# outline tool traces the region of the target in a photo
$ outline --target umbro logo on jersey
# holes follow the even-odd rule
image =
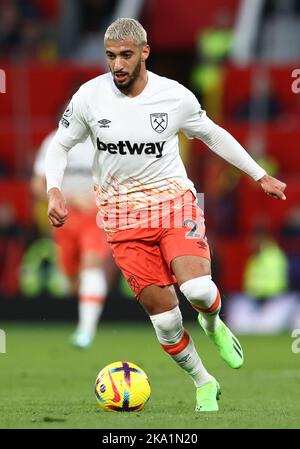
[[[206,250],[207,246],[207,244],[203,241],[200,241],[196,242],[199,248],[203,250]]]
[[[139,155],[143,153],[149,155],[155,155],[156,159],[162,157],[162,152],[166,141],[159,142],[153,143],[132,143],[129,141],[120,141],[116,144],[112,143],[107,143],[102,142],[98,137],[97,139],[97,149],[100,151],[107,151],[111,154],[115,154],[119,153],[121,155],[125,155],[130,154],[132,155],[137,154]]]
[[[101,119],[103,120],[99,120],[98,123],[100,124],[100,128],[109,128],[109,123],[110,125],[111,121],[107,119]]]
[[[152,128],[158,133],[162,133],[167,128],[168,124],[168,114],[166,113],[154,113],[150,114],[150,120]]]

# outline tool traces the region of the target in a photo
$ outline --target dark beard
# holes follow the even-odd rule
[[[140,73],[141,67],[141,61],[139,61],[136,66],[132,73],[132,74],[129,80],[126,84],[119,85],[116,81],[114,77],[113,78],[115,84],[118,89],[123,93],[128,93],[130,90],[135,80],[136,80]]]

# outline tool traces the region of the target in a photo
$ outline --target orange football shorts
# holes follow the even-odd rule
[[[199,256],[210,260],[210,252],[208,244],[205,237],[205,228],[203,212],[197,204],[195,197],[189,190],[180,199],[184,198],[184,207],[177,209],[173,209],[168,216],[167,226],[141,228],[136,228],[121,230],[107,234],[109,243],[112,249],[113,255],[116,262],[129,284],[137,299],[144,288],[151,285],[163,286],[177,283],[171,269],[171,262],[175,257],[188,255]]]

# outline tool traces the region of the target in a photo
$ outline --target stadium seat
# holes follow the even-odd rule
[[[13,237],[0,237],[0,249],[1,261],[5,260],[5,263],[0,262],[0,290],[2,296],[13,297],[17,295],[19,291],[19,272],[22,259],[25,247],[25,243],[22,239]]]
[[[46,116],[50,117],[59,116],[64,105],[72,96],[82,83],[101,74],[101,69],[97,68],[85,68],[72,64],[64,64],[49,66],[44,66],[32,65],[28,67],[28,94],[30,101],[30,112],[33,117],[42,117]],[[50,94],[45,96],[45,86],[47,86],[47,90]]]
[[[252,68],[233,66],[229,64],[226,66],[223,96],[223,115],[225,119],[233,116],[241,104],[247,102],[251,94],[252,84],[253,83],[252,79],[257,70],[256,66]],[[291,74],[295,67],[269,67],[269,75],[271,82],[271,89],[278,99],[278,100],[286,114],[291,114],[299,113],[300,104],[298,95],[293,94],[291,86],[293,81]]]
[[[59,12],[60,3],[59,0],[33,0],[33,1],[40,9],[45,16],[50,19],[53,19],[58,16]]]
[[[218,272],[218,283],[223,294],[241,291],[241,287],[243,282],[243,275],[247,258],[250,254],[250,240],[245,236],[238,236],[231,238],[226,238],[218,239],[215,246],[216,252],[217,266],[222,267]]]
[[[15,216],[16,220],[22,224],[26,225],[31,223],[32,219],[32,214],[31,200],[32,202],[30,187],[29,183],[26,181],[7,179],[0,179],[0,202],[6,202],[11,203],[14,207]]]
[[[186,3],[179,0],[172,0],[171,5],[169,0],[152,0],[147,8],[144,22],[146,27],[149,31],[149,39],[151,46],[157,50],[172,50],[176,51],[184,49],[191,50],[195,45],[197,34],[201,29],[213,26],[216,20],[216,11],[221,11],[224,7],[224,0],[211,0],[208,2],[202,2],[198,0],[189,0],[188,7]],[[239,5],[238,0],[227,0],[226,5],[226,9],[233,12],[233,17]]]
[[[283,179],[287,183],[288,187],[286,193],[287,197],[287,201],[281,201],[275,200],[264,194],[261,189],[250,180],[246,178],[243,178],[238,189],[239,200],[238,211],[239,227],[241,234],[250,233],[258,226],[266,226],[269,231],[273,233],[278,234],[291,209],[300,203],[300,187],[298,177],[292,175]]]
[[[15,91],[12,89],[14,77],[16,75],[16,71],[13,66],[7,65],[2,63],[0,69],[4,71],[5,75],[5,93],[0,93],[0,124],[3,118],[4,119],[8,118],[13,112],[14,105],[14,101],[16,101],[16,97],[14,97]]]

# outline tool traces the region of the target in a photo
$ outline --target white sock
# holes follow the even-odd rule
[[[79,299],[79,320],[77,328],[77,332],[82,332],[87,334],[92,338],[94,337],[97,327],[97,325],[102,313],[107,292],[107,282],[103,270],[96,268],[87,268],[82,270],[80,274]]]
[[[210,332],[214,332],[217,328],[221,322],[221,320],[219,317],[218,313],[212,315],[200,312],[201,315],[203,319],[203,324],[205,328],[206,329]]]
[[[80,301],[79,306],[79,319],[77,329],[77,331],[89,335],[92,339],[96,332],[98,321],[102,315],[103,307],[103,303],[84,302]]]
[[[153,325],[158,339],[164,351],[168,353],[178,366],[179,366],[190,375],[196,387],[203,385],[213,378],[212,377],[205,368],[197,352],[192,339],[188,333],[183,327],[181,313],[179,307],[177,307],[169,311],[150,316]]]

